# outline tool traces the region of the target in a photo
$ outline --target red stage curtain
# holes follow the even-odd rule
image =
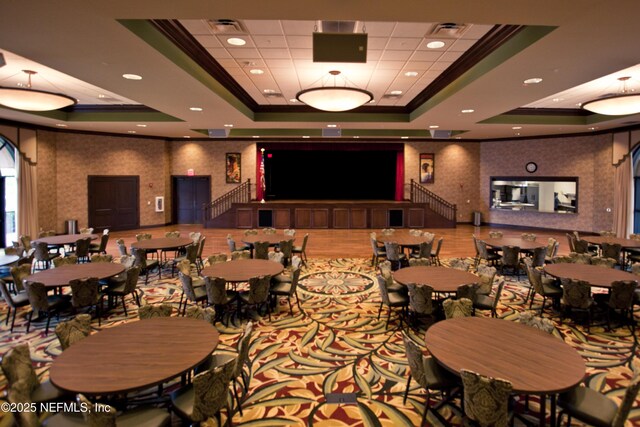
[[[396,172],[395,195],[395,201],[404,201],[404,151],[397,151],[396,162]]]

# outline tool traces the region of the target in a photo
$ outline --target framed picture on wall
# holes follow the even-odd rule
[[[434,183],[434,174],[435,168],[434,153],[421,153],[419,157],[420,184],[430,184]]]
[[[159,197],[155,197],[155,212],[164,212],[164,197],[162,196],[157,196]]]
[[[241,153],[226,153],[226,158],[225,162],[226,168],[226,183],[241,183]]]

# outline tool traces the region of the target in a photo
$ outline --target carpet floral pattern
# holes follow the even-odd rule
[[[424,346],[424,328],[410,329],[401,327],[395,314],[386,327],[386,306],[378,320],[380,297],[375,278],[376,271],[370,266],[368,259],[335,259],[330,260],[311,260],[303,271],[298,289],[299,302],[293,301],[293,317],[289,312],[289,306],[285,298],[280,299],[270,322],[266,316],[259,319],[250,351],[251,366],[249,391],[241,396],[243,415],[234,410],[233,423],[237,426],[312,426],[316,427],[365,426],[410,426],[419,424],[424,404],[425,392],[413,381],[406,405],[402,402],[409,370],[400,331],[404,328],[419,345]],[[619,403],[632,373],[630,367],[636,352],[637,340],[625,326],[608,331],[604,327],[592,326],[590,334],[586,334],[584,328],[567,319],[561,325],[559,317],[547,308],[544,315],[551,316],[556,326],[555,335],[577,349],[587,364],[586,384]],[[40,377],[45,378],[51,361],[61,352],[54,333],[44,336],[44,325],[33,325],[30,334],[25,334],[27,310],[20,310],[13,335],[3,323],[0,332],[0,354],[17,343],[28,342]],[[529,303],[524,303],[528,290],[528,282],[523,278],[508,277],[498,307],[498,316],[508,321],[515,321],[521,311],[528,309]],[[140,284],[148,303],[171,302],[177,308],[181,290],[178,280],[163,276],[161,280],[150,280],[147,286]],[[220,352],[233,352],[244,321],[233,316],[228,319],[228,325],[216,324],[221,333]],[[129,316],[125,317],[121,307],[112,310],[108,318],[102,320],[102,329],[137,319],[137,311],[133,300],[127,299]],[[440,416],[453,425],[460,425],[460,409],[452,404],[439,409]],[[640,409],[636,401],[627,426],[640,425]],[[430,413],[427,418],[429,425],[440,426],[441,422]],[[530,406],[534,414],[538,406],[536,398],[532,396]],[[4,376],[0,381],[0,388],[6,388]],[[344,399],[345,404],[331,403],[340,398]],[[536,298],[533,309],[543,301]],[[215,419],[204,424],[216,425]],[[98,332],[97,320],[92,325]],[[2,304],[3,316],[7,309]]]

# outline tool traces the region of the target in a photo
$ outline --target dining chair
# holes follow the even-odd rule
[[[409,258],[408,263],[410,267],[423,266],[431,266],[432,262],[430,257],[425,257],[421,258]]]
[[[31,264],[23,264],[17,266],[11,267],[10,272],[13,279],[13,284],[14,290],[16,294],[20,292],[24,291],[24,280],[27,276],[31,275]]]
[[[291,296],[295,296],[298,307],[300,310],[300,306],[299,299],[297,293],[297,287],[299,279],[301,272],[301,268],[297,267],[292,270],[291,277],[291,281],[287,282],[282,282],[272,283],[270,287],[270,294],[274,297],[274,301],[277,302],[278,297],[283,296],[287,297],[290,309],[290,314],[293,316],[291,300]]]
[[[501,259],[501,255],[495,252],[490,252],[485,241],[477,238],[476,242],[476,248],[478,255],[477,261],[475,264],[477,268],[483,259],[487,265],[493,266],[497,265],[498,261]]]
[[[546,259],[547,247],[537,247],[527,252],[528,257],[523,258],[529,258],[532,262],[533,267],[544,267]]]
[[[285,271],[272,277],[271,281],[272,285],[283,282],[292,282],[292,277],[290,273],[296,269],[301,269],[303,262],[300,256],[293,256],[291,260],[290,271],[288,272]],[[270,260],[274,261],[278,258],[276,254],[272,257],[270,254]]]
[[[305,233],[303,237],[302,245],[298,246],[294,246],[292,250],[292,255],[299,255],[301,258],[305,266],[307,266],[308,259],[307,258],[306,249],[309,237],[309,233]]]
[[[622,245],[615,243],[610,243],[604,242],[600,245],[601,249],[600,255],[603,257],[614,259],[617,266],[621,264]]]
[[[153,318],[160,317],[170,317],[173,311],[173,307],[171,303],[166,302],[155,304],[148,304],[144,298],[141,298],[141,305],[138,310],[138,315],[140,320]]]
[[[28,251],[33,248],[31,241],[31,236],[29,235],[20,235],[19,238],[18,238],[21,244],[25,251]]]
[[[372,252],[373,252],[371,264],[374,268],[378,265],[380,258],[386,259],[387,255],[384,247],[379,245],[377,241],[377,237],[375,231],[370,234],[370,243],[372,247]]]
[[[229,309],[236,300],[237,298],[237,292],[232,290],[227,290],[226,287],[227,282],[224,278],[208,276],[204,278],[206,295],[209,304],[215,307],[216,318],[224,322],[224,315],[229,312]]]
[[[237,250],[239,251],[235,251],[231,252],[231,260],[247,259],[251,259],[251,252],[248,250]]]
[[[388,327],[393,309],[394,308],[400,308],[400,312],[399,317],[401,326],[403,318],[409,303],[408,295],[400,292],[389,292],[387,289],[387,280],[381,275],[377,275],[376,278],[378,284],[381,300],[378,315],[378,321],[384,304],[388,307],[388,315],[386,325]]]
[[[171,261],[172,273],[172,277],[175,277],[175,271],[176,265],[184,261],[188,261],[190,265],[195,265],[198,275],[200,272],[200,267],[198,263],[197,257],[198,249],[199,251],[199,246],[195,244],[191,244],[185,247],[186,251],[184,255],[174,257]]]
[[[391,263],[393,270],[397,270],[401,268],[407,261],[406,255],[401,251],[400,246],[397,242],[390,242],[385,242],[385,247],[386,257]]]
[[[501,379],[489,377],[480,374],[463,368],[460,372],[463,385],[463,402],[465,418],[470,420],[483,427],[506,427],[510,425],[512,416],[509,409],[509,401],[513,388],[511,382]]]
[[[572,260],[573,263],[580,264],[591,264],[591,261],[595,254],[591,253],[584,253],[572,252],[568,255]]]
[[[201,237],[198,243],[197,242],[198,248],[196,258],[196,265],[199,267],[198,272],[204,267],[203,253],[206,241],[206,237]]]
[[[493,296],[489,295],[479,294],[476,293],[476,298],[473,302],[473,306],[474,312],[477,310],[490,310],[491,314],[491,317],[497,317],[497,306],[499,302],[505,282],[504,278],[500,278],[498,281],[498,285],[495,292]]]
[[[53,385],[50,380],[40,381],[33,366],[29,345],[27,342],[13,346],[3,356],[0,362],[0,366],[10,388],[19,381],[23,381],[23,383],[26,387],[26,398],[31,402],[38,403],[45,402],[62,401],[68,399],[69,394]]]
[[[60,267],[64,265],[70,265],[77,264],[78,262],[78,257],[74,255],[64,256],[66,257],[58,256],[56,257],[51,260],[53,264],[54,268],[56,268]]]
[[[609,268],[614,269],[617,263],[616,259],[611,258],[598,256],[595,256],[590,258],[590,264],[593,265],[599,266],[605,268]]]
[[[537,237],[537,235],[533,233],[522,233],[521,235],[521,239],[526,241],[535,242]]]
[[[242,233],[246,236],[258,235],[259,233],[260,232],[256,229],[248,229],[250,230],[246,230]]]
[[[232,253],[236,251],[249,250],[251,246],[243,244],[241,247],[237,245],[231,234],[228,234],[226,238],[229,249],[229,252]]]
[[[427,285],[418,285],[411,283],[406,285],[408,291],[409,305],[408,316],[412,324],[415,324],[421,318],[428,318],[433,319],[435,307],[433,303],[433,296],[434,292],[432,287]]]
[[[559,248],[559,243],[555,238],[551,237],[549,238],[548,239],[548,243],[545,249],[546,249],[545,258],[545,263],[551,263],[553,258],[556,256]]]
[[[463,271],[468,271],[471,265],[471,264],[467,259],[463,258],[453,258],[449,259],[449,267],[455,269]]]
[[[278,245],[279,251],[283,254],[283,258],[282,262],[284,266],[286,266],[290,263],[293,252],[293,240],[281,240]]]
[[[51,267],[51,260],[59,255],[56,253],[50,253],[46,242],[35,242],[34,245],[35,250],[34,253],[34,262],[33,269],[34,271],[43,270],[47,269]]]
[[[207,257],[205,265],[212,266],[220,263],[227,262],[228,258],[228,255],[224,253],[216,253],[218,254],[214,254]]]
[[[561,281],[563,292],[562,298],[563,310],[561,317],[561,324],[564,317],[565,312],[568,311],[571,313],[575,310],[586,312],[587,317],[587,325],[586,332],[590,333],[590,327],[592,310],[594,306],[594,301],[591,295],[591,290],[590,286],[587,282],[566,278],[562,278]]]
[[[122,240],[121,238],[116,240],[116,244],[118,248],[119,252],[120,255],[123,256],[128,255],[128,251],[123,239]]]
[[[64,256],[77,256],[77,263],[83,263],[90,262],[89,257],[90,254],[89,251],[91,240],[90,238],[81,238],[76,241],[75,246],[75,250],[71,252],[67,252]]]
[[[209,323],[213,326],[215,326],[216,316],[217,316],[214,308],[210,307],[202,307],[195,305],[193,305],[188,307],[185,313],[185,318],[191,318],[203,320]]]
[[[402,403],[405,404],[411,387],[412,378],[418,385],[426,390],[425,406],[422,415],[421,426],[426,425],[427,414],[430,410],[443,424],[447,424],[438,412],[439,408],[450,400],[453,394],[453,390],[458,386],[459,382],[455,376],[441,367],[433,357],[425,357],[421,348],[403,331],[402,335],[409,368],[409,374]],[[431,390],[441,392],[443,397],[438,405],[431,407]],[[445,393],[449,393],[449,398],[445,398]]]
[[[551,320],[543,317],[536,316],[530,311],[524,311],[519,314],[518,321],[520,323],[543,331],[552,334],[555,330],[555,326]]]
[[[519,278],[520,268],[520,261],[519,254],[522,249],[518,246],[507,245],[502,247],[501,270],[501,274],[505,275],[505,269],[510,268],[513,274]]]
[[[258,241],[254,242],[254,256],[253,254],[254,259],[259,259],[268,260],[268,256],[270,243],[267,241]]]
[[[178,310],[178,314],[180,314],[182,306],[182,313],[183,317],[186,312],[187,303],[190,301],[194,303],[204,303],[207,299],[207,295],[206,286],[193,287],[192,276],[184,274],[180,271],[178,274],[182,287],[182,292],[179,304]]]
[[[486,265],[477,265],[476,273],[480,278],[478,287],[476,293],[480,295],[489,295],[493,289],[493,285],[495,277],[497,273],[497,268]]]
[[[488,233],[490,238],[502,238],[503,236],[503,232],[499,231],[491,231]]]
[[[470,299],[466,298],[462,298],[458,299],[447,298],[442,303],[445,316],[446,319],[458,318],[463,317],[471,317],[473,314],[473,303]]]
[[[577,386],[570,390],[559,394],[557,401],[560,411],[557,422],[560,426],[565,413],[567,416],[567,425],[571,425],[571,421],[572,417],[590,425],[601,427],[623,427],[635,402],[637,396],[640,389],[640,373],[638,367],[634,366],[633,375],[625,392],[621,403],[619,406],[611,399],[595,390],[585,386]]]
[[[148,240],[152,238],[152,235],[149,233],[139,233],[135,235],[135,237],[137,241]]]
[[[432,250],[431,257],[431,258],[435,265],[442,266],[439,256],[443,241],[443,237],[440,237],[437,241],[435,250]]]
[[[74,311],[78,309],[95,307],[96,315],[100,327],[101,325],[101,308],[103,295],[100,294],[99,287],[99,279],[96,277],[88,277],[86,278],[72,280],[68,283],[71,289],[71,304]]]
[[[110,254],[93,254],[92,256],[91,254],[90,262],[95,263],[109,263],[113,262],[113,256]]]
[[[263,234],[267,235],[271,235],[276,234],[277,230],[275,228],[271,227],[267,227],[262,229]]]
[[[296,230],[294,229],[284,229],[283,232],[284,235],[287,236],[295,236],[296,232]]]
[[[413,258],[424,258],[429,259],[431,258],[431,254],[433,247],[433,240],[432,240],[428,242],[426,241],[419,244],[417,252],[411,254],[410,257]]]
[[[149,272],[154,268],[158,268],[158,275],[160,278],[161,270],[161,266],[158,259],[147,259],[147,254],[146,250],[137,248],[132,248],[132,252],[135,258],[134,264],[140,268],[140,274],[145,274],[145,285],[147,285],[149,276]]]
[[[555,284],[557,283],[552,279],[547,279],[542,276],[542,271],[538,268],[525,264],[527,274],[530,284],[530,304],[529,309],[532,309],[536,294],[540,295],[543,299],[539,314],[542,315],[548,297],[554,301],[554,305],[558,306],[558,304],[563,294],[563,289]]]
[[[25,281],[24,284],[27,295],[31,308],[31,310],[28,316],[27,334],[29,331],[34,312],[46,315],[47,321],[45,330],[45,334],[47,336],[51,317],[55,313],[58,317],[61,310],[66,308],[69,306],[71,297],[67,295],[47,295],[47,289],[43,283],[32,281]]]
[[[7,305],[7,313],[6,318],[5,325],[8,325],[9,320],[10,316],[12,319],[11,323],[10,332],[13,332],[15,320],[17,314],[18,308],[24,307],[29,305],[28,295],[27,295],[26,291],[22,291],[15,294],[11,293],[8,288],[6,282],[0,279],[0,293],[2,297]],[[10,315],[13,309],[13,316]]]
[[[194,244],[198,244],[200,241],[202,237],[202,233],[200,232],[190,232],[189,234],[189,238],[191,239]]]
[[[269,321],[271,321],[271,308],[269,302],[269,291],[271,276],[269,275],[265,275],[263,276],[258,276],[250,278],[248,282],[249,284],[249,290],[247,291],[239,292],[237,300],[238,304],[239,311],[244,303],[245,306],[254,306],[259,313],[260,306],[264,306],[266,309],[269,317]]]
[[[116,299],[116,304],[119,297],[121,299],[125,317],[128,316],[125,299],[126,295],[132,295],[137,306],[141,306],[140,296],[137,287],[139,277],[141,269],[137,266],[132,266],[126,270],[126,277],[124,282],[116,286],[106,288],[103,292],[103,295],[111,299],[112,297]]]
[[[638,282],[634,280],[627,280],[625,281],[615,281],[611,283],[611,288],[607,302],[607,324],[608,330],[611,330],[611,316],[612,312],[619,311],[623,321],[626,322],[633,332],[635,331],[635,320],[633,316],[633,309],[634,299]]]
[[[89,336],[91,332],[91,316],[88,314],[78,314],[74,319],[62,322],[57,325],[55,329],[55,333],[60,343],[61,348],[63,351],[75,343]]]
[[[107,232],[108,233],[103,233],[100,238],[100,243],[98,244],[90,243],[89,248],[89,254],[106,254],[106,249],[108,244],[109,238],[109,233]]]

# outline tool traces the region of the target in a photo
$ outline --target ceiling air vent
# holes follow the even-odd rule
[[[209,25],[212,30],[213,34],[245,34],[248,32],[241,23],[237,21],[230,19],[212,19],[207,21]]]
[[[353,33],[360,32],[360,23],[357,21],[318,21],[317,24],[318,32],[327,33]]]
[[[402,97],[402,95],[400,94],[384,94],[382,97],[382,99],[398,99]]]
[[[466,28],[466,24],[448,23],[439,23],[441,24],[436,24],[429,36],[434,36],[451,38],[455,38],[460,37]]]
[[[266,98],[283,98],[283,95],[281,93],[277,93],[276,92],[272,93],[265,93],[264,96]]]

